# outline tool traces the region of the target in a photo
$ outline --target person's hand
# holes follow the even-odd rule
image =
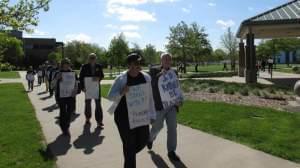
[[[127,85],[122,89],[121,94],[121,95],[125,95],[129,90],[129,87]]]
[[[181,101],[179,102],[177,102],[176,105],[177,107],[181,107],[183,104],[183,102]]]

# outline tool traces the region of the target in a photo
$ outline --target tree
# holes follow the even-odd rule
[[[199,61],[201,57],[202,56],[207,55],[209,54],[211,50],[211,46],[208,39],[207,40],[208,35],[205,33],[205,29],[204,28],[199,26],[197,23],[193,23],[189,26],[183,21],[182,21],[175,26],[171,26],[170,29],[170,35],[166,38],[169,40],[167,45],[166,46],[167,49],[173,56],[178,58],[182,60],[184,64],[184,71],[186,74],[186,62],[189,60],[194,61]]]
[[[154,64],[158,62],[159,55],[158,54],[155,48],[156,47],[150,44],[147,44],[144,50],[143,51],[143,55],[145,60],[145,64]]]
[[[14,29],[19,30],[24,30],[28,32],[32,32],[32,30],[29,26],[37,26],[39,20],[38,15],[40,11],[40,10],[47,11],[49,10],[49,2],[52,0],[20,0],[16,3],[10,2],[10,0],[1,0],[0,3],[0,30]]]
[[[113,66],[118,66],[119,71],[120,73],[120,66],[124,64],[126,56],[128,55],[129,51],[128,43],[125,38],[125,37],[122,33],[117,36],[114,37],[111,41],[108,49],[108,53],[110,64],[115,65]]]
[[[213,54],[213,59],[214,61],[218,61],[219,62],[220,61],[225,60],[227,54],[226,53],[226,52],[221,49],[216,49]]]
[[[57,62],[57,63],[61,61],[62,57],[62,54],[60,52],[54,51],[55,52],[51,52],[48,56],[48,60],[52,62]]]
[[[281,52],[285,52],[286,58],[286,63],[288,67],[290,63],[289,56],[290,52],[294,52],[298,50],[300,47],[300,39],[298,38],[281,38],[279,39],[275,39],[263,41],[257,46],[257,57],[260,59],[266,59],[272,57],[273,57],[275,64],[276,62],[276,55],[277,55]]]
[[[95,53],[96,54],[98,58],[97,59],[98,63],[104,64],[105,65],[107,64],[107,60],[105,48],[101,47],[100,47],[96,44],[87,43],[80,41],[79,41],[73,40],[75,41],[68,42],[65,47],[64,52],[64,56],[70,59],[74,67],[77,69],[81,67],[81,65],[86,63],[88,59],[88,55],[91,53]]]
[[[23,62],[24,54],[23,50],[23,46],[22,41],[14,37],[11,37],[4,33],[0,33],[0,62],[6,63],[5,62],[15,66],[20,66]]]
[[[238,41],[234,34],[229,27],[227,30],[228,31],[224,33],[221,38],[221,43],[228,55],[231,61],[231,70],[235,71],[235,65],[236,59],[238,55],[237,48],[238,50]]]

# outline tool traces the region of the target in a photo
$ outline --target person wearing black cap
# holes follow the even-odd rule
[[[71,69],[70,64],[70,60],[66,58],[61,61],[61,67],[59,71],[54,80],[55,80],[56,84],[55,89],[55,93],[57,98],[60,111],[59,116],[59,125],[62,131],[63,135],[68,136],[70,136],[69,127],[70,127],[71,117],[73,106],[74,100],[77,93],[78,87],[76,80],[78,80],[78,78],[75,72]],[[61,95],[63,92],[60,90],[63,89],[61,85],[62,82],[66,82],[66,80],[68,80],[73,81],[74,85],[70,86],[68,86],[67,90],[71,90],[70,94],[68,93],[64,93],[64,95]],[[72,77],[68,79],[64,79],[63,73],[70,73],[69,78],[70,76]]]
[[[83,92],[84,91],[85,92],[86,91],[85,84],[85,78],[88,77],[92,77],[94,81],[98,81],[100,86],[100,80],[101,81],[104,77],[104,75],[103,70],[101,65],[96,63],[97,59],[96,55],[97,54],[91,53],[88,58],[89,63],[86,64],[81,67],[80,74],[80,86]],[[99,91],[99,97],[98,99],[94,99],[95,103],[95,118],[98,125],[98,127],[103,127],[103,114],[101,104],[101,99],[100,95],[101,92],[100,87],[99,88],[98,93]],[[90,119],[92,115],[91,112],[91,99],[86,99],[85,102],[85,110],[86,124],[90,125]]]
[[[156,116],[152,93],[151,82],[151,77],[147,74],[141,71],[140,62],[142,58],[139,54],[134,53],[127,56],[128,70],[119,76],[118,76],[111,88],[108,95],[109,100],[113,101],[112,105],[108,111],[114,114],[114,119],[118,129],[123,145],[124,164],[124,168],[136,168],[136,154],[142,150],[146,146],[149,136],[149,128],[150,120],[155,120]],[[146,88],[149,92],[148,93],[149,100],[147,109],[144,114],[149,121],[141,124],[141,125],[134,128],[131,127],[129,114],[133,112],[128,110],[127,101],[127,93],[129,93],[130,88],[138,85],[142,85],[144,84],[148,84]],[[138,94],[136,95],[140,96],[136,99],[143,99],[143,97]]]

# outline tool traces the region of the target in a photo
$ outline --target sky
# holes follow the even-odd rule
[[[221,48],[220,39],[229,26],[235,33],[242,21],[256,15],[271,9],[289,1],[287,0],[52,0],[50,4],[50,10],[47,12],[41,12],[39,16],[40,21],[38,26],[34,27],[34,34],[25,34],[26,37],[36,37],[55,38],[59,41],[68,42],[74,40],[78,40],[91,43],[97,43],[99,46],[107,48],[112,38],[121,32],[123,32],[130,46],[134,43],[138,44],[142,49],[147,44],[152,43],[158,50],[165,51],[165,44],[167,44],[167,37],[170,33],[169,28],[176,25],[181,21],[185,21],[188,24],[195,22],[200,26],[205,28],[208,37],[214,49]]]

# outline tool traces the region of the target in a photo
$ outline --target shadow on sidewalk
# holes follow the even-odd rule
[[[150,154],[150,155],[153,162],[156,166],[158,168],[169,168],[169,166],[167,164],[160,155],[155,153],[156,152],[150,151],[147,152]]]
[[[45,160],[52,160],[56,159],[57,156],[66,155],[68,151],[72,146],[70,143],[70,137],[62,135],[59,135],[56,139],[56,140],[49,144],[47,146],[46,150],[39,150],[40,153],[44,159]]]
[[[71,115],[71,119],[70,123],[74,122],[80,115],[81,114],[75,113],[77,114],[73,114]],[[59,116],[56,116],[55,119],[56,119],[55,124],[59,125]]]
[[[36,95],[43,95],[48,93],[45,91],[43,92],[41,92]]]
[[[181,161],[177,162],[170,159],[170,161],[174,166],[174,168],[187,168],[187,166]]]
[[[41,96],[40,100],[46,100],[51,98],[53,96],[48,95],[50,96],[42,97]]]
[[[45,111],[52,112],[60,107],[57,106],[59,105],[54,104],[53,105],[46,107],[41,110]]]
[[[93,153],[94,149],[93,148],[103,143],[104,136],[100,136],[101,134],[101,128],[97,127],[98,128],[95,128],[94,132],[91,132],[90,129],[91,125],[90,124],[86,124],[84,127],[83,133],[75,140],[73,144],[76,149],[84,149],[84,154],[88,154],[86,155]]]

